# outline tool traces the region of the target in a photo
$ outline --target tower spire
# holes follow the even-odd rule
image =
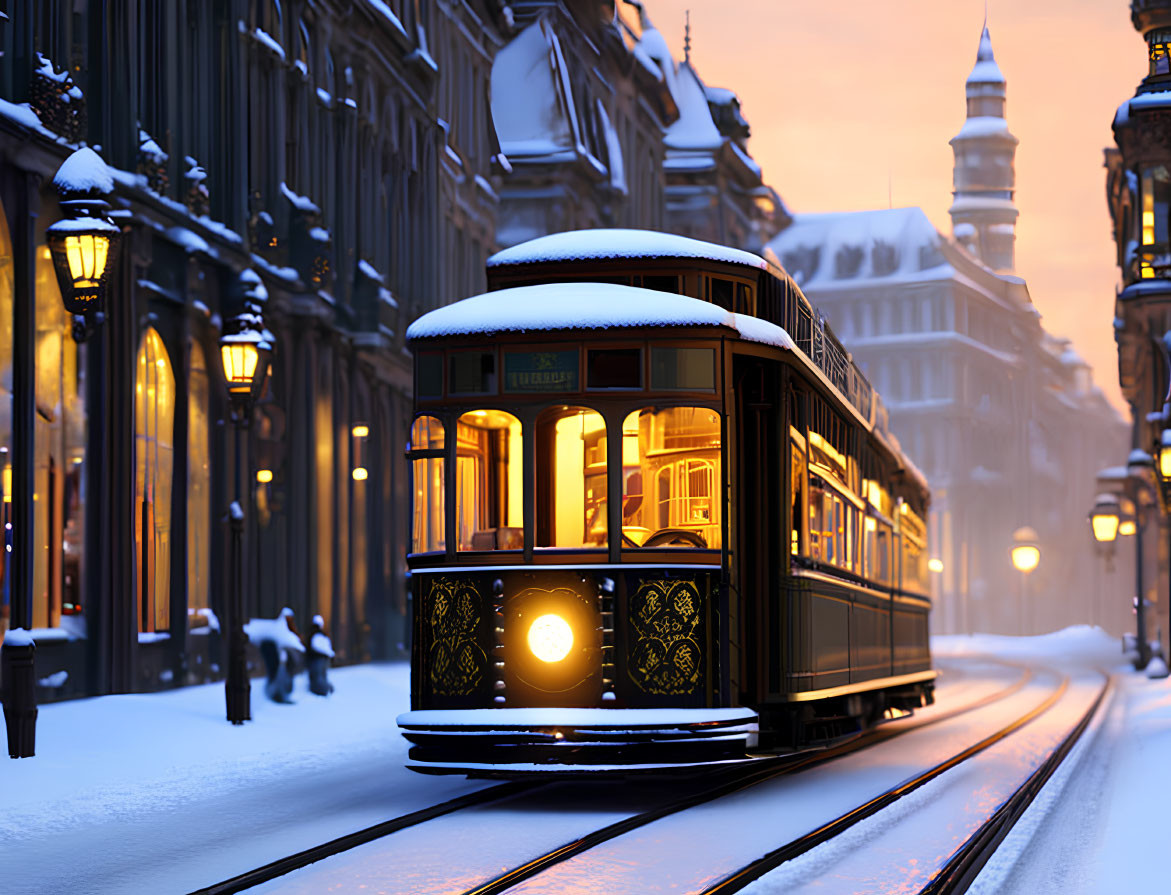
[[[1017,139],[1009,130],[1005,117],[1006,81],[996,61],[986,20],[979,41],[976,61],[965,85],[967,112],[963,128],[950,142],[955,156],[953,173],[954,199],[950,209],[955,239],[994,270],[1011,271],[1015,265],[1015,225],[1018,213],[1013,200],[1015,183],[1014,162]]]
[[[685,62],[689,63],[690,55],[690,32],[689,9],[685,11],[685,33],[684,48]]]

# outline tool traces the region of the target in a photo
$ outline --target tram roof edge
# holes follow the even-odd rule
[[[599,228],[554,233],[535,238],[500,251],[488,258],[487,267],[555,262],[633,258],[653,258],[662,257],[691,258],[746,265],[760,270],[770,270],[770,264],[763,258],[751,252],[673,234],[641,229]]]
[[[419,318],[407,328],[407,341],[464,335],[647,327],[652,326],[723,326],[738,333],[744,339],[793,351],[795,344],[783,327],[760,319],[730,312],[716,305],[687,296],[616,284],[570,282],[519,286],[476,295],[432,311]]]

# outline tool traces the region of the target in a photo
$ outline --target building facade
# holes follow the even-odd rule
[[[1038,632],[1091,621],[1118,633],[1129,628],[1129,605],[1116,597],[1121,586],[1103,587],[1107,573],[1128,580],[1125,561],[1108,573],[1090,546],[1085,517],[1093,502],[1096,470],[1125,461],[1128,442],[1124,424],[1092,381],[1090,369],[1067,342],[1045,332],[1024,280],[1012,273],[1016,216],[1012,162],[1016,144],[1004,117],[1005,86],[985,28],[966,88],[967,118],[951,144],[955,154],[952,240],[941,235],[918,207],[852,213],[799,215],[769,246],[823,313],[886,401],[892,430],[931,483],[930,542],[943,567],[932,575],[937,604],[931,622],[939,632]],[[1026,579],[1009,563],[1014,531],[1027,525],[1037,532],[1042,562]]]
[[[227,507],[237,490],[245,511],[245,614],[272,618],[287,605],[304,631],[313,614],[323,615],[341,663],[399,654],[406,642],[404,437],[410,413],[411,366],[401,339],[407,322],[455,290],[472,288],[493,239],[495,199],[479,182],[491,165],[490,122],[480,101],[504,16],[501,3],[417,3],[412,0],[237,0],[76,4],[62,0],[15,0],[7,6],[0,76],[0,432],[8,545],[3,571],[4,619],[0,627],[33,629],[39,702],[85,694],[155,689],[218,678],[227,576]],[[113,179],[112,215],[125,235],[104,322],[84,344],[73,341],[45,240],[45,228],[64,216],[51,183],[61,164],[82,144],[97,148]],[[250,301],[260,302],[274,346],[269,384],[242,436],[241,468],[236,469],[217,343],[224,322]],[[462,281],[443,280],[441,258],[459,243],[470,246]],[[434,51],[468,61],[451,96]],[[469,120],[452,120],[466,104],[479,109]]]
[[[1114,333],[1118,348],[1118,375],[1123,395],[1133,411],[1132,448],[1155,454],[1164,429],[1171,425],[1167,410],[1171,321],[1171,2],[1156,0],[1132,0],[1130,7],[1133,26],[1145,39],[1149,70],[1132,97],[1120,103],[1112,123],[1117,147],[1106,150],[1107,199],[1113,227],[1120,278],[1115,300]],[[1166,638],[1171,627],[1167,595],[1169,583],[1168,518],[1165,512],[1159,517],[1157,544],[1157,580],[1147,592],[1155,613],[1151,617]]]

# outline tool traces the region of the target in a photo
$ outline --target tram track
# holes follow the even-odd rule
[[[738,771],[726,772],[731,778],[705,790],[622,820],[593,832],[509,870],[474,888],[466,891],[463,895],[497,895],[550,868],[618,837],[663,818],[785,775],[819,766],[881,742],[948,720],[1007,698],[1025,687],[1033,675],[1031,670],[1022,666],[1022,676],[1011,685],[966,705],[931,718],[892,729],[879,727],[847,742],[813,754],[806,753],[762,759],[760,764]]]
[[[466,895],[486,895],[503,891],[555,865],[656,820],[782,776],[818,766],[894,738],[965,714],[1006,699],[1025,687],[1033,675],[1029,668],[997,660],[1000,665],[1020,668],[1021,674],[1013,683],[962,706],[925,719],[909,721],[894,728],[880,726],[847,741],[821,750],[760,758],[750,764],[710,771],[705,777],[718,781],[695,793],[622,820],[567,843],[467,891]],[[518,780],[496,785],[394,818],[276,860],[207,887],[194,890],[190,895],[232,895],[258,886],[315,863],[405,830],[464,810],[488,806],[513,797],[532,794],[561,779],[545,781]]]

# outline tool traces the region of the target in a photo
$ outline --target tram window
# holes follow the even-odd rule
[[[741,283],[736,283],[735,309],[736,313],[747,314],[753,314],[755,310],[752,305],[751,294],[750,288],[746,285]]]
[[[733,311],[734,293],[734,281],[713,277],[709,277],[708,282],[708,301],[728,311]]]
[[[444,460],[442,456],[413,456],[411,462],[413,489],[412,533],[412,553],[418,553],[445,550],[445,485]],[[445,443],[444,426],[436,417],[423,416],[417,418],[412,425],[409,448],[411,454],[427,451],[443,451]]]
[[[451,394],[491,394],[496,392],[495,351],[462,351],[449,354],[449,390]]]
[[[642,385],[642,351],[638,348],[587,350],[587,389],[640,389]]]
[[[622,534],[624,547],[673,548],[719,548],[722,541],[721,522],[722,504],[721,495],[722,465],[720,416],[712,409],[694,407],[637,410],[625,419],[622,432],[623,479]]]
[[[537,422],[537,546],[565,548],[604,547],[608,544],[607,507],[607,439],[604,419],[597,411],[576,407],[557,406],[543,412]]]
[[[809,556],[813,559],[851,571],[861,572],[861,538],[859,528],[861,515],[855,507],[841,496],[822,479],[811,474],[809,488],[810,497],[809,506]]]
[[[460,551],[519,550],[523,545],[522,482],[522,429],[519,421],[511,414],[495,410],[475,410],[462,415],[457,424],[456,491],[457,544]]]
[[[889,586],[891,582],[891,555],[892,529],[887,523],[872,516],[866,516],[864,533],[866,562],[865,576],[875,582]]]
[[[715,391],[715,350],[710,348],[672,348],[652,347],[651,352],[651,389],[661,390]]]
[[[418,398],[434,398],[442,396],[443,378],[443,356],[439,353],[422,353],[417,356],[416,386]]]
[[[679,294],[679,276],[670,275],[652,275],[641,277],[641,285],[636,280],[636,285],[640,285],[644,288],[656,291]]]
[[[802,551],[801,536],[801,521],[804,510],[804,499],[806,468],[804,450],[799,444],[793,441],[791,455],[791,484],[792,502],[791,529],[791,551],[792,555],[799,555]]]

